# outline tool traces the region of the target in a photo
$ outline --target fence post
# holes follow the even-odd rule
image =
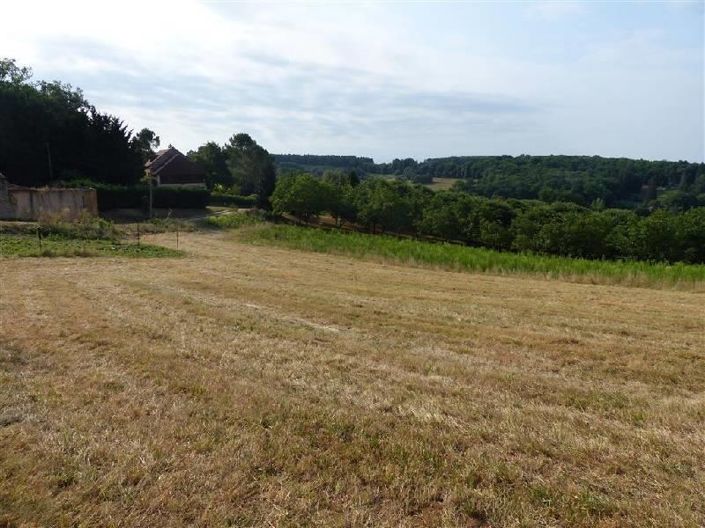
[[[37,235],[39,247],[40,253],[42,250],[42,243],[41,228],[38,224],[37,229]]]
[[[179,247],[179,227],[177,223],[176,230],[176,248],[178,251]]]
[[[139,247],[140,243],[140,225],[138,222],[137,227],[137,244]]]

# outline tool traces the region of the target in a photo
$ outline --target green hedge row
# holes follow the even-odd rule
[[[96,189],[99,211],[105,211],[113,209],[147,209],[149,205],[149,189],[147,185],[122,186],[102,183],[81,179],[61,183],[62,186],[71,188],[90,187]],[[210,193],[207,189],[199,189],[172,187],[153,187],[153,208],[161,208],[204,209],[209,205]]]
[[[98,205],[99,210],[103,211],[120,208],[147,208],[149,204],[149,189],[145,186],[118,187],[114,186],[96,186]],[[162,208],[205,209],[209,203],[210,193],[204,189],[173,188],[155,187],[153,191],[153,208]]]
[[[223,206],[254,207],[257,202],[257,195],[252,195],[246,196],[225,194],[221,193],[211,193],[210,198],[210,204],[213,205]]]

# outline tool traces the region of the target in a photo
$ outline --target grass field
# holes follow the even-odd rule
[[[705,296],[689,291],[582,284],[539,278],[453,272],[240,242],[228,232],[183,233],[184,257],[176,259],[0,259],[0,526],[470,526],[695,527],[705,525]],[[146,237],[153,244],[169,246],[170,232]]]
[[[444,243],[423,242],[386,236],[323,230],[291,226],[264,224],[255,229],[249,229],[236,233],[238,238],[249,242],[310,251],[338,254],[388,262],[428,266],[459,271],[470,271],[506,274],[528,274],[593,283],[616,284],[655,287],[676,287],[705,292],[705,266],[679,264],[673,265],[631,261],[600,261],[528,254],[518,254]],[[231,221],[234,227],[248,224]]]
[[[459,179],[457,178],[450,178],[434,177],[432,183],[426,186],[435,191],[448,190],[452,188]]]

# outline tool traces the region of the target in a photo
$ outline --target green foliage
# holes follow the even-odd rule
[[[351,156],[275,155],[281,171],[294,170],[319,174],[330,168],[354,170],[360,175],[391,175],[415,183],[430,183],[434,177],[460,179],[456,189],[477,195],[521,199],[540,199],[546,202],[570,202],[588,206],[597,200],[601,201],[604,207],[620,207],[633,209],[657,199],[669,202],[668,191],[678,190],[686,196],[678,206],[684,208],[695,206],[694,197],[702,207],[705,203],[696,197],[705,193],[705,164],[700,163],[636,160],[621,158],[605,158],[597,156],[465,156],[429,159],[419,162],[413,159],[396,159],[389,163],[375,164],[372,159]]]
[[[13,183],[21,185],[42,185],[58,179],[74,178],[79,176],[102,182],[129,184],[137,182],[143,171],[143,138],[135,138],[118,117],[101,113],[85,99],[81,90],[60,82],[31,82],[31,69],[18,67],[12,59],[0,60],[0,107],[2,111],[0,122],[0,170]]]
[[[273,211],[277,214],[288,213],[307,221],[313,216],[319,215],[323,211],[330,208],[333,187],[329,184],[321,181],[308,174],[300,174],[280,177],[272,195],[272,203]]]
[[[377,231],[378,226],[382,231],[388,230],[398,232],[411,232],[415,230],[415,224],[421,213],[424,204],[432,195],[432,191],[417,185],[413,185],[397,180],[387,180],[376,178],[366,180],[356,188],[353,197],[353,202],[357,209],[357,218],[362,225],[370,228],[373,233]]]
[[[230,207],[253,207],[257,205],[257,195],[244,196],[233,194],[219,193],[213,192],[210,196],[210,205],[214,205]]]
[[[216,186],[229,187],[235,183],[235,179],[228,169],[226,152],[216,143],[211,141],[204,144],[195,151],[190,151],[187,156],[193,161],[201,165],[206,170],[206,187],[214,190]]]
[[[240,238],[252,243],[261,243],[317,252],[342,254],[360,258],[379,259],[395,262],[426,265],[454,270],[502,273],[523,273],[538,274],[550,277],[576,278],[591,281],[643,286],[656,285],[662,286],[689,285],[705,282],[705,266],[681,264],[672,265],[641,262],[604,261],[539,255],[526,253],[512,253],[445,243],[435,243],[404,239],[383,235],[370,235],[292,226],[269,225],[242,232]]]
[[[158,246],[146,244],[127,243],[111,239],[91,239],[71,238],[61,235],[50,234],[42,237],[41,242],[36,235],[10,235],[0,233],[0,257],[97,257],[101,256],[118,257],[151,258],[176,257],[182,256],[184,252]]]
[[[214,227],[220,229],[235,229],[260,223],[264,220],[262,218],[259,214],[241,213],[233,213],[229,214],[223,214],[210,216],[205,220],[205,224],[210,227]]]
[[[133,146],[140,154],[143,165],[150,160],[155,155],[156,151],[160,145],[160,139],[155,132],[147,128],[144,128],[133,137],[132,142]]]
[[[146,209],[148,205],[149,187],[144,184],[125,186],[92,182],[87,180],[77,180],[64,183],[68,187],[91,187],[96,189],[99,211],[107,211],[115,209]],[[167,209],[204,209],[210,204],[210,192],[204,189],[196,189],[184,187],[154,187],[152,191],[153,195],[153,207]]]
[[[450,191],[433,192],[422,186],[398,180],[371,178],[354,187],[340,179],[340,175],[330,174],[322,182],[309,174],[282,176],[273,195],[274,213],[290,213],[304,220],[326,211],[336,218],[353,220],[373,233],[380,231],[414,234],[494,249],[532,252],[593,259],[632,259],[669,262],[703,262],[704,208],[694,208],[681,214],[659,209],[643,217],[626,210],[606,209],[598,202],[595,207],[588,208],[572,203],[493,199]]]
[[[256,195],[258,207],[269,207],[268,198],[273,193],[276,177],[276,172],[272,156],[252,138],[248,134],[239,133],[233,135],[226,144],[221,147],[214,142],[208,142],[196,150],[188,153],[188,157],[200,164],[206,169],[206,182],[209,189],[218,188],[219,195],[224,188],[236,188],[239,195]]]
[[[50,236],[67,239],[90,240],[96,240],[100,239],[109,240],[118,240],[120,233],[113,223],[108,220],[86,214],[75,221],[67,221],[59,216],[42,218],[37,227],[42,236]]]

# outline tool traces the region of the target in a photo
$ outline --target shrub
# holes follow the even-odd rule
[[[237,207],[254,207],[257,203],[257,195],[252,195],[246,196],[223,193],[214,193],[216,192],[210,194],[210,205]]]

